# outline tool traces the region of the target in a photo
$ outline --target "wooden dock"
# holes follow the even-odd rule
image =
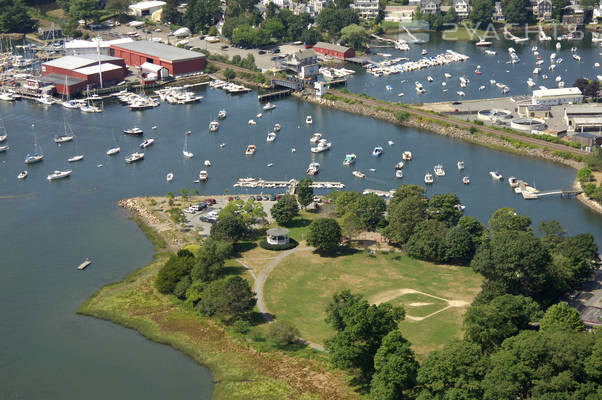
[[[292,89],[287,89],[285,90],[281,90],[264,94],[260,95],[258,95],[258,101],[261,102],[268,101],[275,98],[283,97],[288,96],[292,93]]]
[[[342,79],[339,79],[328,81],[325,83],[329,86],[337,86],[346,85],[347,81],[345,78],[340,78]]]
[[[80,264],[77,268],[79,270],[83,270],[92,263],[91,262],[87,257],[86,260]]]
[[[235,187],[254,188],[286,188],[293,191],[299,182],[293,178],[287,181],[275,181],[265,180],[261,178],[257,179],[253,178],[239,178],[233,186]],[[341,189],[346,186],[341,182],[331,182],[313,181],[311,187],[315,189]]]
[[[534,192],[522,191],[521,193],[524,199],[529,200],[535,200],[544,197],[548,196],[559,195],[563,198],[567,198],[574,197],[583,192],[579,190],[570,189],[568,190],[557,189],[559,190],[553,190],[538,192]]]

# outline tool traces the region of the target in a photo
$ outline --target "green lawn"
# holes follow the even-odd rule
[[[425,295],[397,293],[399,289],[412,289],[446,299],[470,303],[480,290],[481,277],[465,267],[441,266],[415,260],[397,253],[370,255],[366,252],[336,257],[321,257],[308,251],[291,255],[282,261],[272,272],[265,285],[264,294],[267,307],[280,319],[290,321],[295,324],[304,338],[321,343],[334,333],[325,322],[325,307],[335,292],[347,288],[365,295],[370,302],[391,301],[396,304],[407,306],[406,311],[409,316],[422,317],[446,306],[446,302]],[[451,308],[421,321],[407,319],[400,325],[404,335],[411,341],[416,352],[422,355],[441,347],[449,340],[462,335],[461,321],[467,306]],[[413,303],[433,303],[428,305],[409,306]]]

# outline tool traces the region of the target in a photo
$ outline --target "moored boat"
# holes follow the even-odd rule
[[[274,126],[274,132],[279,132],[281,128],[281,127],[279,123],[275,123]]]
[[[426,173],[424,179],[425,184],[432,184],[433,182],[433,175],[430,173]]]
[[[251,144],[252,145],[248,145],[245,152],[245,155],[254,155],[254,154],[256,150],[256,146]]]
[[[459,170],[463,170],[464,168],[464,162],[462,161],[458,161],[457,163],[457,167]]]
[[[356,155],[352,153],[353,154],[346,154],[345,158],[343,162],[343,165],[348,166],[354,164],[356,160]]]
[[[403,171],[400,169],[399,169],[395,171],[395,176],[398,180],[399,179],[403,178]]]
[[[402,154],[402,158],[404,161],[408,161],[412,160],[412,153],[409,151],[404,151]]]
[[[320,133],[314,133],[310,139],[310,143],[316,143],[322,138],[322,134]]]
[[[218,119],[225,119],[227,116],[227,111],[224,109],[223,109],[218,112]]]
[[[264,105],[262,109],[265,111],[267,111],[275,109],[276,107],[277,106],[270,102],[268,102],[268,103]]]
[[[403,168],[404,164],[404,163],[405,162],[401,161],[396,164],[395,163],[394,169],[397,170],[401,170]]]
[[[202,182],[207,182],[208,180],[208,172],[205,170],[201,170],[199,173],[199,180]]]
[[[17,176],[17,178],[21,180],[25,179],[28,175],[28,171],[24,170],[25,171],[21,171]]]
[[[311,115],[307,115],[306,118],[305,122],[309,125],[309,124],[313,124],[313,119]]]
[[[266,141],[269,142],[274,142],[277,136],[275,132],[269,132],[267,135]]]
[[[56,135],[54,138],[54,142],[58,144],[69,142],[73,140],[75,136],[71,135],[63,134],[65,135]]]
[[[124,135],[125,134],[136,135],[141,135],[143,134],[143,130],[141,128],[135,127],[133,128],[123,130]]]
[[[72,157],[68,159],[68,162],[77,162],[83,160],[84,156],[85,155],[81,154]]]
[[[465,176],[464,178],[463,176],[462,183],[466,185],[470,183],[470,178],[467,176]]]
[[[107,150],[106,154],[109,156],[114,155],[120,152],[120,147],[113,147],[108,150]]]
[[[166,180],[167,182],[171,182],[173,180],[174,176],[174,174],[170,172],[166,176]]]
[[[372,155],[376,157],[380,157],[383,153],[383,148],[379,146],[376,146],[373,150]]]
[[[215,132],[219,130],[220,125],[218,121],[216,121],[214,120],[210,122],[209,127],[210,132]]]
[[[144,153],[135,152],[125,158],[125,162],[129,164],[129,163],[133,163],[144,159]]]
[[[495,171],[490,171],[489,173],[492,178],[496,180],[502,180],[503,178],[503,177],[499,172]]]
[[[513,176],[512,175],[509,179],[508,177],[508,183],[510,187],[514,188],[518,186],[519,184],[519,183],[518,179]]]
[[[146,148],[150,146],[154,143],[155,139],[151,138],[145,140],[138,146],[141,148]]]
[[[315,175],[319,173],[320,165],[319,163],[313,162],[311,163],[310,163],[306,171],[306,174],[309,175]]]
[[[352,172],[353,176],[357,178],[361,178],[360,179],[365,177],[365,174],[357,170],[356,170]]]
[[[70,176],[72,172],[72,170],[66,170],[62,171],[56,170],[51,174],[46,177],[50,181],[62,179],[66,178]]]
[[[436,176],[445,176],[445,172],[443,166],[439,164],[434,166],[434,171]]]
[[[210,167],[212,164],[210,160],[206,160],[205,159],[204,164],[206,167]]]
[[[5,152],[9,150],[11,148],[7,145],[4,145],[0,146],[0,153],[3,152]]]

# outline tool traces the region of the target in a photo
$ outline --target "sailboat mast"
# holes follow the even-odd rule
[[[103,88],[102,69],[101,65],[100,50],[100,45],[101,37],[97,37],[97,52],[99,71],[99,75],[100,87]]]

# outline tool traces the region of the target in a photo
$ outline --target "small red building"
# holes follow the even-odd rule
[[[206,58],[203,54],[164,44],[152,41],[141,40],[128,43],[116,44],[110,46],[110,54],[113,56],[123,58],[128,66],[140,66],[145,63],[152,63],[166,68],[171,76],[183,75],[202,72],[206,65]]]
[[[331,57],[343,59],[355,57],[355,50],[352,48],[323,42],[319,42],[314,45],[313,50],[318,53]]]

